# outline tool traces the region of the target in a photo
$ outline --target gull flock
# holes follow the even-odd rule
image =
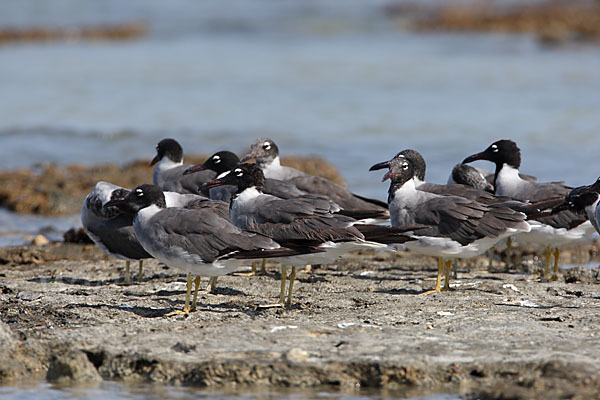
[[[222,151],[213,154],[201,165],[183,164],[183,148],[175,139],[164,139],[158,143],[153,161],[153,184],[143,184],[130,190],[105,182],[98,182],[82,204],[81,221],[88,236],[108,254],[126,261],[126,283],[130,280],[130,262],[138,261],[140,282],[144,259],[155,258],[168,266],[188,273],[185,307],[172,314],[186,314],[195,309],[201,276],[210,277],[209,291],[214,288],[218,276],[229,274],[241,267],[272,260],[281,264],[281,280],[279,302],[265,306],[290,306],[297,268],[313,264],[331,264],[347,252],[368,248],[392,251],[399,247],[438,259],[438,273],[435,287],[422,293],[427,294],[449,289],[452,261],[457,258],[470,258],[484,253],[502,241],[514,239],[546,250],[545,277],[558,280],[560,248],[566,245],[590,242],[599,227],[600,177],[594,184],[573,189],[561,182],[541,183],[536,178],[519,172],[521,156],[517,143],[510,140],[498,140],[481,152],[467,157],[453,168],[447,185],[425,183],[426,162],[417,151],[408,149],[400,152],[392,159],[374,164],[369,170],[385,170],[383,181],[390,180],[387,203],[357,195],[326,179],[281,165],[278,147],[272,139],[260,138],[253,142],[249,153],[240,158],[232,152]],[[496,167],[492,172],[468,165],[477,160],[487,160]],[[551,276],[549,267],[554,253],[554,268]]]

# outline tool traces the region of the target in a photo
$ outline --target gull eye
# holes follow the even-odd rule
[[[220,164],[221,160],[219,156],[214,156],[213,159],[214,163],[218,164],[219,162]]]
[[[235,175],[239,177],[243,176],[243,172],[242,169],[238,168],[237,167],[234,171]]]
[[[136,193],[138,197],[142,197],[144,195],[143,190],[138,188],[137,190],[136,188]]]
[[[263,145],[263,149],[268,150],[271,148],[271,144],[269,142],[265,142]]]
[[[498,153],[498,149],[497,144],[496,146],[495,144],[491,146],[492,151],[496,153],[497,151]]]
[[[402,165],[401,165],[403,170],[407,170],[408,168],[408,163],[404,162],[406,163],[402,163]]]

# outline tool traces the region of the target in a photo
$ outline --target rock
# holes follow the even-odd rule
[[[28,291],[18,292],[17,297],[18,299],[26,301],[34,301],[42,297],[42,293],[36,292]]]
[[[293,348],[285,354],[285,358],[290,362],[295,363],[299,363],[304,362],[306,361],[308,357],[308,353],[304,350],[299,348]]]
[[[75,350],[71,350],[65,354],[56,354],[51,360],[49,368],[46,377],[48,381],[60,384],[68,384],[97,382],[103,380],[94,366],[83,352]]]
[[[51,242],[43,235],[39,234],[35,236],[31,242],[32,245],[37,246],[42,246],[47,245]]]
[[[0,320],[0,359],[6,360],[5,353],[9,351],[14,347],[16,340],[12,331],[9,326],[4,323]]]

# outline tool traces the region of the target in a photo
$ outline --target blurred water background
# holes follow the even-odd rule
[[[573,185],[591,183],[600,173],[595,149],[600,148],[600,51],[596,45],[542,46],[533,36],[513,34],[471,34],[415,33],[385,13],[388,0],[303,1],[238,0],[233,2],[178,0],[167,2],[156,0],[57,0],[50,2],[24,0],[1,2],[0,26],[20,27],[39,26],[70,27],[139,21],[147,25],[149,34],[129,41],[73,41],[10,43],[0,45],[0,170],[31,166],[41,163],[125,163],[137,158],[150,159],[160,138],[176,137],[188,153],[209,153],[226,148],[240,153],[257,137],[273,137],[283,154],[320,155],[337,166],[354,192],[385,199],[387,185],[380,182],[381,173],[368,172],[368,167],[408,147],[419,150],[428,161],[428,181],[445,182],[453,165],[499,138],[513,138],[523,152],[522,170],[543,180],[564,180]],[[18,236],[6,236],[11,225],[30,226],[32,220],[4,211],[0,215],[5,245],[20,242]],[[56,226],[56,219],[45,225]]]

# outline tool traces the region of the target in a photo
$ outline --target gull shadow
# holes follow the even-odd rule
[[[415,280],[415,276],[405,277],[398,277],[394,276],[390,277],[390,276],[381,277],[376,274],[371,274],[365,275],[355,274],[351,276],[351,277],[355,279],[363,280],[380,281],[403,281],[410,282]]]
[[[64,307],[65,309],[72,308],[84,308],[99,309],[104,308],[122,311],[131,312],[139,316],[146,318],[155,318],[162,317],[172,311],[173,311],[173,308],[154,308],[150,307],[130,306],[119,306],[104,304],[85,304],[79,303],[77,304],[70,304]]]
[[[406,289],[379,289],[381,290],[376,290],[375,293],[384,293],[394,295],[418,295],[425,292],[427,290]]]
[[[110,284],[122,284],[125,286],[124,282],[124,278],[117,278],[101,280],[91,280],[83,278],[72,278],[68,277],[50,278],[37,277],[35,278],[28,279],[29,282],[43,283],[44,284],[61,283],[70,285],[74,285],[91,287],[104,286]]]

